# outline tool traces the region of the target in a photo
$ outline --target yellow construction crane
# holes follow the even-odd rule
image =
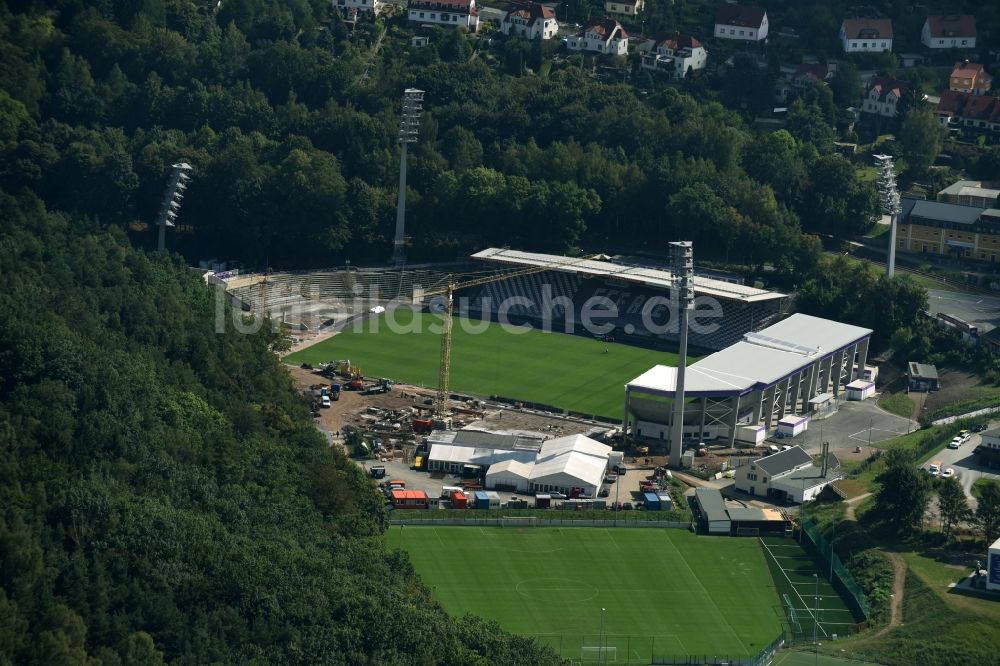
[[[435,416],[440,419],[445,418],[449,393],[453,316],[453,298],[456,291],[514,278],[521,277],[550,270],[553,266],[534,266],[501,274],[497,274],[456,282],[454,275],[448,275],[446,287],[414,295],[414,300],[443,295],[447,298],[444,306],[442,326],[438,386],[435,403]],[[571,266],[584,261],[600,258],[605,255],[598,254],[585,257],[559,267]]]

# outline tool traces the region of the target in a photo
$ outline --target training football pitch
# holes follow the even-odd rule
[[[649,662],[651,657],[696,655],[742,657],[754,656],[780,634],[783,613],[758,540],[699,536],[681,529],[637,529],[517,527],[454,527],[392,526],[387,536],[390,546],[406,549],[416,570],[435,598],[453,615],[472,613],[494,620],[511,632],[535,637],[553,646],[564,658],[578,661],[596,653],[582,648],[607,646],[604,662]]]
[[[522,333],[509,332],[499,325],[478,321],[462,321],[454,319],[450,388],[454,391],[486,396],[495,395],[544,404],[582,413],[621,418],[623,414],[623,385],[657,364],[676,365],[677,355],[567,334],[532,330]],[[430,387],[437,387],[440,350],[440,318],[432,314],[401,309],[366,322],[361,330],[351,329],[286,357],[286,362],[315,364],[338,359],[349,359],[369,377],[388,377],[401,382]],[[386,319],[389,315],[397,322],[392,327]],[[394,333],[393,328],[411,331]]]

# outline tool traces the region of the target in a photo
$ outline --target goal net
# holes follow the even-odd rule
[[[532,516],[530,517],[501,517],[500,522],[500,527],[533,527],[537,526],[537,517]]]
[[[616,646],[602,646],[590,647],[584,646],[580,649],[582,650],[581,659],[582,663],[616,663]]]

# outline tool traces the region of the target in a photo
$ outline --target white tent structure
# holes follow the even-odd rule
[[[485,476],[485,485],[489,488],[510,488],[517,492],[528,492],[529,481],[533,468],[533,464],[521,462],[513,459],[507,459],[490,466]]]
[[[494,487],[498,485],[515,488],[520,492],[561,492],[567,494],[574,488],[581,488],[584,494],[596,495],[602,483],[609,464],[609,458],[612,448],[582,435],[573,435],[549,440],[543,443],[534,461],[528,462],[511,459],[499,461],[490,466],[486,475],[486,487]]]

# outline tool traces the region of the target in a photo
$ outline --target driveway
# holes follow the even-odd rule
[[[919,428],[918,424],[907,419],[887,412],[877,407],[873,398],[865,401],[840,402],[838,411],[824,418],[814,418],[810,421],[808,430],[797,438],[779,440],[772,438],[768,441],[780,444],[797,444],[811,454],[820,454],[823,441],[830,442],[830,451],[836,454],[853,453],[856,447],[862,447],[862,455],[867,456],[869,443],[874,444],[905,434]]]

